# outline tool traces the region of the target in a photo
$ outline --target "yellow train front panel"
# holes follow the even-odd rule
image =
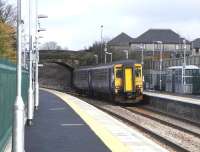
[[[124,87],[125,88],[124,91],[127,92],[132,92],[133,90],[133,69],[131,67],[127,67],[126,69],[125,67],[125,77],[124,82],[125,80]]]

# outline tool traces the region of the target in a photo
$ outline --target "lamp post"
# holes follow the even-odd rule
[[[27,125],[30,126],[32,125],[32,121],[34,113],[34,107],[33,92],[33,87],[32,85],[33,81],[32,83],[33,78],[32,75],[33,69],[32,64],[33,64],[32,60],[33,62],[32,52],[33,54],[32,49],[32,32],[31,28],[32,22],[32,14],[31,16],[32,8],[32,2],[33,1],[29,0],[29,82],[28,97],[28,112]]]
[[[159,43],[161,48],[160,49],[160,92],[162,89],[162,64],[163,58],[162,60],[163,46],[163,42],[161,41],[157,41],[158,45]]]
[[[159,89],[162,90],[162,69],[163,55],[163,42],[161,41],[153,41],[153,55],[154,57],[155,46],[154,45],[155,43],[160,44],[160,59],[159,72],[160,70],[159,79]]]
[[[183,64],[182,77],[182,82],[183,94],[185,91],[185,74],[186,60],[186,48],[187,50],[186,45],[186,41],[187,40],[183,39],[184,49],[184,59]]]
[[[22,26],[21,13],[21,0],[17,0],[17,72],[16,76],[17,82],[16,95],[17,93],[16,99],[14,103],[13,110],[13,118],[12,137],[12,152],[24,152],[24,121],[25,109],[24,104],[21,93],[22,68],[21,61],[22,56],[21,35]]]
[[[101,46],[100,50],[101,48],[100,53],[100,59],[101,57],[100,61],[102,64],[103,52],[103,43],[102,45],[103,41],[103,25],[101,25]]]
[[[35,105],[34,105],[36,110],[38,109],[39,103],[39,88],[38,75],[38,71],[39,57],[39,53],[38,44],[39,38],[43,38],[40,36],[38,36],[38,33],[43,31],[47,31],[45,30],[47,29],[43,28],[37,26],[41,24],[39,24],[39,19],[48,18],[48,16],[44,15],[39,15],[37,14],[38,12],[37,8],[38,8],[37,4],[37,0],[36,0],[36,30],[35,45]]]

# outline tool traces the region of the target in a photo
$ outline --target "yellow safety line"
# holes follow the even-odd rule
[[[130,150],[121,142],[107,130],[103,127],[103,125],[96,121],[91,116],[86,113],[76,104],[75,104],[73,100],[68,98],[68,96],[64,93],[62,93],[57,91],[46,89],[41,89],[50,92],[54,94],[60,98],[64,101],[80,116],[88,125],[93,131],[102,141],[112,152],[129,152]]]

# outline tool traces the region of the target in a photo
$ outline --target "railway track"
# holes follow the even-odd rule
[[[134,113],[136,113],[143,116],[156,121],[168,126],[171,127],[175,128],[184,132],[186,132],[192,134],[197,137],[200,138],[200,127],[198,123],[192,123],[186,120],[185,120],[178,118],[173,117],[160,112],[154,111],[147,109],[144,107],[122,107]]]
[[[138,107],[129,107],[125,106],[113,105],[112,103],[104,102],[98,100],[90,99],[86,97],[81,97],[85,101],[91,104],[105,112],[130,125],[137,128],[149,136],[153,138],[157,141],[162,145],[167,146],[170,150],[174,151],[183,152],[199,152],[200,150],[200,127],[198,126],[194,126],[194,124],[189,124],[187,123],[171,117],[150,111],[146,109]]]

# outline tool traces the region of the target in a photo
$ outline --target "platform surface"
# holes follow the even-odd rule
[[[25,151],[28,152],[108,152],[110,151],[100,139],[95,134],[85,122],[65,103],[58,97],[52,94],[45,91],[40,91],[40,105],[39,110],[35,113],[34,124],[32,127],[26,127],[25,144]]]
[[[165,92],[153,91],[144,91],[144,93],[143,91],[144,95],[153,96],[153,97],[157,97],[165,99],[168,99],[180,102],[183,102],[191,104],[198,105],[199,107],[200,103],[200,96],[198,95],[192,95],[178,94]]]
[[[40,106],[38,111],[36,112],[34,120],[34,125],[31,127],[26,127],[25,146],[26,152],[106,152],[110,151],[117,152],[167,152],[167,150],[158,145],[149,139],[145,137],[140,133],[104,112],[85,102],[77,98],[67,94],[52,90],[42,89],[44,91],[40,91]]]

